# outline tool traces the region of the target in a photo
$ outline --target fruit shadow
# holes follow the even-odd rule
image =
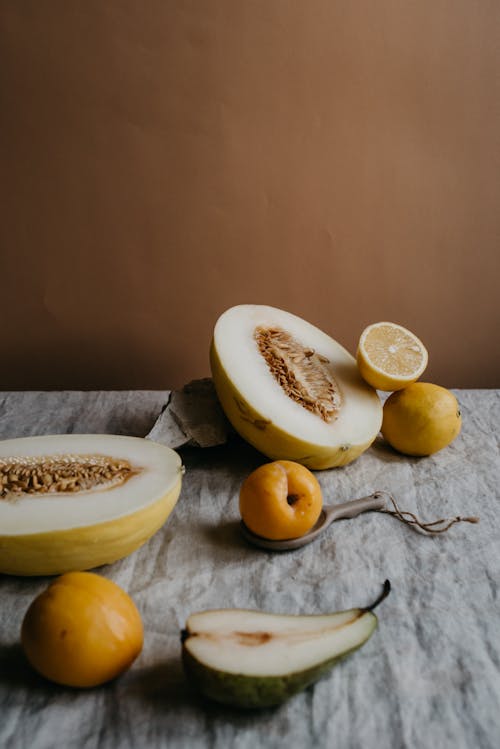
[[[57,694],[67,690],[66,689],[46,680],[35,671],[29,664],[19,643],[7,645],[0,644],[0,685],[7,687],[9,692],[20,690],[25,690],[46,695],[49,694]]]
[[[120,690],[121,698],[125,697],[145,702],[164,713],[166,705],[176,708],[191,704],[189,687],[184,676],[180,655],[176,657],[173,656],[152,666],[143,668],[136,671],[132,670],[126,677],[126,681]]]
[[[241,551],[251,548],[242,535],[240,521],[234,520],[232,521],[223,521],[216,524],[212,523],[202,523],[197,526],[201,532],[210,543],[215,545],[226,551],[229,549]]]
[[[43,677],[32,668],[25,656],[20,643],[7,645],[0,645],[0,686],[6,686],[10,694],[16,691],[26,691],[32,695],[41,697],[45,700],[58,699],[71,697],[73,699],[97,690],[108,690],[121,682],[117,679],[90,689],[61,685]]]
[[[31,667],[24,655],[21,645],[18,643],[10,645],[0,645],[0,687],[5,686],[9,694],[19,690],[44,699],[53,700],[70,697],[78,699],[97,692],[115,692],[122,699],[133,699],[139,697],[164,711],[166,704],[176,707],[192,703],[189,687],[183,674],[180,656],[164,662],[151,668],[130,671],[118,678],[89,690],[60,685],[44,678]]]
[[[180,654],[151,667],[131,671],[122,677],[90,690],[91,694],[97,691],[114,692],[121,701],[138,701],[148,705],[161,716],[165,715],[166,708],[177,711],[180,717],[186,717],[190,715],[193,719],[202,712],[207,720],[231,722],[235,727],[246,727],[254,725],[256,711],[247,711],[217,704],[203,697],[189,683],[184,673]],[[18,691],[28,692],[32,697],[41,697],[45,702],[69,697],[79,699],[90,691],[61,686],[43,678],[30,667],[19,644],[0,645],[0,686],[5,686],[10,695]],[[259,716],[272,715],[279,708],[270,708],[258,711]]]
[[[192,713],[193,718],[203,712],[204,718],[212,722],[220,721],[229,722],[234,726],[243,728],[255,725],[256,716],[274,715],[280,706],[256,710],[246,710],[217,703],[206,698],[197,691],[188,681],[183,670],[181,655],[173,656],[159,664],[142,669],[135,674],[130,675],[127,685],[121,693],[121,697],[129,698],[143,702],[163,716],[168,705],[168,711],[175,710],[181,719]]]
[[[188,471],[193,469],[204,470],[226,470],[229,464],[232,472],[244,476],[270,459],[264,455],[243,440],[237,435],[232,435],[227,443],[219,446],[202,448],[196,447],[182,447],[177,450],[181,455],[185,466]]]
[[[406,463],[417,464],[423,459],[420,457],[403,455],[391,447],[382,436],[380,433],[369,448],[374,451],[381,460],[386,463],[392,463],[401,462],[403,458]]]

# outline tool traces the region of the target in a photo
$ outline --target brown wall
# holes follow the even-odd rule
[[[207,351],[213,324],[224,308],[242,302],[268,303],[288,309],[319,325],[354,351],[360,331],[369,323],[387,318],[412,328],[428,345],[431,360],[425,378],[450,386],[500,386],[499,313],[499,87],[498,3],[493,0],[320,0],[76,1],[0,0],[0,115],[1,387],[169,387],[208,373]]]

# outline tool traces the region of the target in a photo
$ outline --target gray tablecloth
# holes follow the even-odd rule
[[[264,458],[236,439],[224,447],[182,450],[187,470],[179,503],[165,526],[143,547],[124,560],[98,570],[130,592],[139,608],[145,625],[145,646],[130,671],[113,683],[88,691],[69,690],[47,683],[28,668],[18,645],[21,620],[30,602],[48,583],[48,579],[0,577],[0,743],[1,749],[95,747],[240,747],[410,748],[497,749],[500,745],[500,539],[499,526],[500,462],[499,455],[500,391],[456,391],[463,411],[463,432],[452,446],[430,458],[412,459],[395,454],[380,439],[351,466],[317,473],[327,502],[339,502],[383,488],[394,493],[401,506],[428,520],[455,514],[480,515],[480,525],[459,524],[440,537],[423,537],[386,515],[371,513],[335,524],[321,539],[300,551],[277,555],[246,546],[238,531],[238,494],[241,481]],[[208,704],[197,697],[185,681],[180,662],[179,632],[190,612],[215,607],[245,607],[285,613],[321,613],[369,603],[379,592],[385,577],[390,579],[394,590],[379,610],[380,627],[363,648],[340,664],[326,678],[277,709],[247,713]],[[107,432],[145,436],[166,400],[165,392],[85,393],[0,393],[0,437],[60,432]]]

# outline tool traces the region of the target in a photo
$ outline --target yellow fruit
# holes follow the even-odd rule
[[[315,476],[304,466],[292,461],[281,460],[263,465],[250,474],[242,485],[240,493],[240,512],[245,525],[254,533],[268,539],[280,540],[300,537],[313,527],[318,520],[322,507],[322,495],[320,486]]]
[[[434,384],[417,382],[410,385],[406,388],[393,393],[386,401],[383,412],[382,434],[389,444],[399,452],[413,456],[424,456],[433,454],[450,444],[459,435],[461,428],[461,415],[459,405],[454,395],[447,389]]]
[[[390,322],[380,322],[368,326],[361,335],[357,352],[357,361],[359,370],[364,380],[378,390],[387,391],[394,391],[406,387],[417,380],[422,374],[427,366],[428,356],[427,351],[422,343],[413,333],[401,326]]]
[[[215,325],[210,354],[213,381],[222,408],[236,431],[247,441],[271,460],[287,460],[297,462],[315,471],[348,464],[368,448],[379,432],[382,420],[382,405],[376,392],[362,379],[353,356],[331,337],[299,317],[276,308],[263,305],[239,305],[224,311]]]
[[[98,575],[86,572],[70,572],[58,578],[32,602],[24,618],[21,633],[21,642],[27,658],[33,667],[46,678],[60,684],[76,687],[92,687],[113,679],[127,669],[141,651],[143,642],[143,628],[140,615],[131,598],[115,583]]]
[[[71,434],[20,438],[0,441],[0,573],[15,575],[53,575],[78,570],[84,570],[110,563],[131,553],[151,537],[165,522],[174,508],[180,493],[183,471],[180,456],[169,448],[147,439],[114,435],[87,435]]]

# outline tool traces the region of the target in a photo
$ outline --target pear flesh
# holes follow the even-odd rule
[[[279,704],[316,681],[340,659],[358,648],[368,640],[377,627],[377,618],[371,610],[389,593],[390,585],[386,583],[381,597],[370,608],[358,608],[326,615],[291,616],[236,609],[206,611],[191,615],[182,634],[184,667],[192,683],[207,697],[222,703],[245,708],[262,708]]]

